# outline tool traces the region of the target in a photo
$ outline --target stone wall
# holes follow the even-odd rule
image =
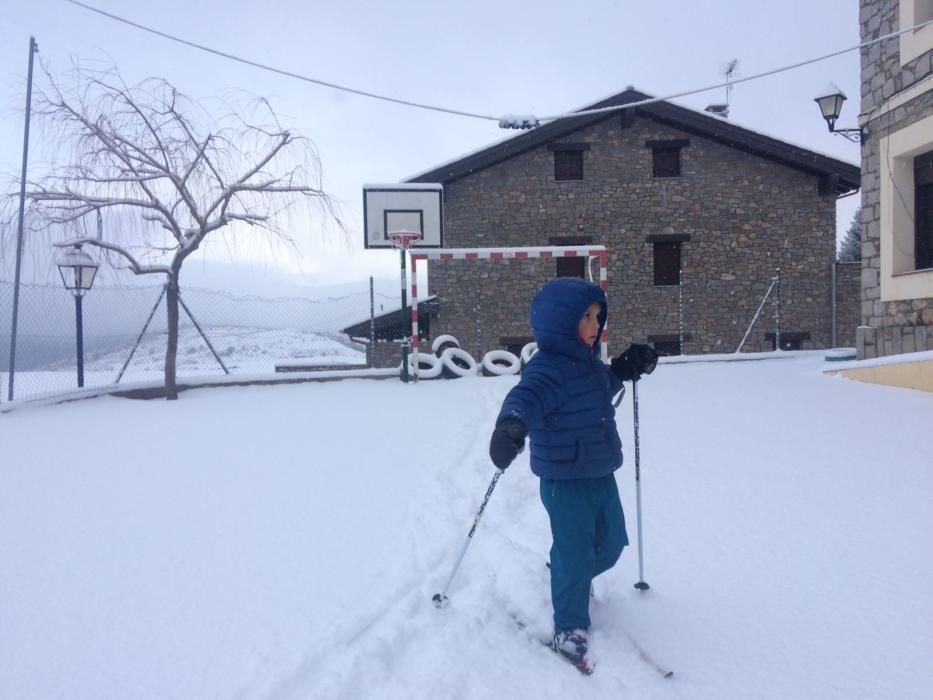
[[[373,345],[366,345],[366,356],[367,366],[373,368],[385,368],[400,367],[402,354],[401,345],[399,342],[385,341],[387,342],[378,342]]]
[[[900,66],[899,39],[893,38],[862,50],[861,71],[861,112],[868,117],[864,124],[868,134],[862,146],[862,225],[861,325],[857,332],[856,344],[859,360],[901,353],[933,349],[933,298],[887,301],[881,300],[880,259],[881,220],[880,193],[881,154],[879,139],[904,128],[933,113],[933,89],[928,89],[913,99],[892,109],[885,109],[886,103],[933,72],[933,52],[927,52],[904,66]],[[899,30],[899,0],[861,0],[860,21],[863,42]]]
[[[856,347],[856,330],[860,324],[860,304],[861,262],[836,263],[836,347]]]
[[[590,144],[584,155],[583,181],[554,181],[554,153],[542,146],[445,185],[445,247],[539,246],[552,244],[553,238],[585,238],[609,248],[610,353],[649,336],[678,335],[678,286],[655,287],[651,235],[676,234],[690,237],[682,244],[685,353],[734,352],[777,271],[781,271],[782,332],[810,333],[804,348],[827,348],[831,338],[831,265],[835,255],[835,197],[819,195],[817,177],[639,116],[629,128],[616,116],[573,134],[569,142]],[[535,290],[557,272],[554,260],[430,262],[430,289],[440,297],[440,312],[432,334],[451,332],[474,357],[504,345],[502,338],[529,336],[528,307]],[[682,178],[652,178],[652,152],[646,140],[690,139],[682,152]],[[743,350],[771,350],[765,334],[775,329],[769,302]]]

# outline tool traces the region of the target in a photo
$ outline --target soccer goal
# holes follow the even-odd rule
[[[607,278],[608,256],[607,249],[602,245],[580,245],[576,246],[509,247],[446,249],[411,249],[412,270],[411,291],[411,333],[410,340],[413,356],[412,363],[415,376],[417,379],[419,346],[418,316],[417,266],[420,261],[431,261],[444,262],[454,260],[472,260],[476,261],[497,260],[520,260],[540,258],[583,257],[587,259],[586,269],[596,283],[590,272],[590,262],[595,259],[599,264],[598,285],[607,293]],[[601,360],[608,362],[608,329],[604,326],[601,337]]]

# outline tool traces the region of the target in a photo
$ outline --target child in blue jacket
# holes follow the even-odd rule
[[[554,649],[576,663],[585,664],[591,580],[616,564],[628,539],[614,471],[622,465],[621,441],[616,426],[612,397],[622,389],[622,380],[633,380],[654,370],[658,354],[648,345],[633,344],[608,367],[599,358],[599,342],[607,316],[607,298],[599,286],[580,278],[564,277],[552,280],[538,291],[531,305],[530,320],[538,351],[524,369],[520,381],[505,397],[490,443],[490,458],[499,469],[507,468],[524,446],[525,438],[529,436],[532,470],[540,479],[540,496],[549,517],[553,541],[550,553],[551,594],[554,613]]]

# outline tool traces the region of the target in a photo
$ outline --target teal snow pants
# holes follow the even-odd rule
[[[623,549],[629,542],[626,531],[624,514],[614,474],[599,478],[566,480],[541,479],[540,496],[549,516],[553,541],[550,554],[551,591],[555,632],[577,628],[587,629],[590,625],[589,606],[591,580],[617,563]]]

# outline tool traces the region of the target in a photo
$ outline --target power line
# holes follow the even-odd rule
[[[683,97],[758,79],[794,69],[832,58],[853,51],[868,47],[876,43],[897,37],[905,33],[917,30],[933,23],[933,18],[915,26],[893,32],[875,39],[817,57],[797,62],[789,65],[733,80],[729,80],[702,88],[693,89],[658,97],[654,97],[636,102],[628,103],[622,106],[627,107],[639,106]],[[539,118],[540,121],[550,121],[584,115],[596,114],[618,110],[620,106],[616,106],[561,114]]]
[[[288,70],[278,68],[247,59],[169,34],[138,23],[75,0],[65,0],[72,4],[122,23],[175,42],[231,60],[285,76],[346,92],[362,96],[412,107],[467,117],[496,121],[497,117],[430,105],[401,99],[369,92],[302,75]]]
[[[621,105],[563,113],[541,117],[530,115],[499,117],[420,103],[352,88],[261,63],[175,36],[100,9],[78,0],[65,0],[69,3],[121,23],[181,44],[237,62],[288,77],[361,96],[411,107],[466,117],[498,122],[501,128],[531,128],[544,122],[616,111],[620,109],[646,105],[701,93],[782,73],[858,50],[924,27],[933,23],[933,19],[850,47],[774,69],[737,79],[732,79],[704,87],[691,89]]]

